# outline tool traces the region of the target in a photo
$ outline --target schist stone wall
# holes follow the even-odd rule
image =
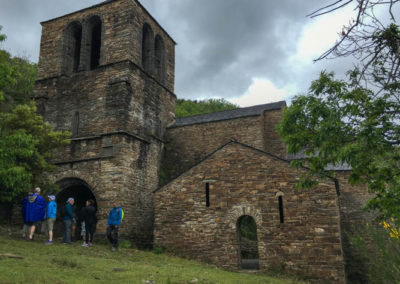
[[[255,106],[190,117],[177,119],[175,124],[171,127],[167,129],[167,133],[166,137],[167,147],[163,164],[163,168],[167,173],[168,176],[167,181],[183,172],[203,159],[218,148],[233,139],[240,142],[253,147],[284,158],[286,157],[286,151],[285,146],[280,139],[276,130],[276,126],[282,118],[283,110],[286,105],[285,102],[279,102],[268,104]]]
[[[294,186],[303,170],[292,169],[288,162],[261,151],[232,141],[196,166],[155,192],[155,245],[170,248],[182,254],[202,260],[206,260],[227,268],[240,269],[240,264],[237,225],[238,219],[245,214],[251,216],[256,220],[257,230],[259,265],[261,270],[266,270],[275,266],[284,266],[289,270],[296,273],[322,279],[336,283],[344,283],[344,269],[341,240],[339,209],[334,181],[323,182],[311,191],[295,191]],[[284,223],[280,223],[280,213],[278,207],[278,193],[283,197],[283,207]],[[209,182],[209,207],[206,206],[205,186]]]
[[[346,275],[349,283],[368,283],[368,261],[356,247],[350,243],[350,236],[360,236],[367,240],[370,238],[366,231],[366,226],[368,223],[373,226],[375,218],[374,213],[365,211],[363,208],[366,203],[369,199],[373,198],[373,194],[369,193],[366,185],[355,185],[353,186],[348,183],[348,178],[351,172],[352,171],[336,171],[335,176],[338,181],[340,192],[340,199],[339,197],[340,206],[342,239],[346,271]]]
[[[98,209],[98,232],[104,232],[107,217],[112,201],[116,201],[124,208],[125,216],[121,232],[134,240],[136,246],[151,246],[153,231],[153,206],[152,191],[158,187],[158,180],[165,130],[174,120],[174,107],[176,97],[173,93],[174,77],[174,42],[137,1],[129,0],[104,1],[106,2],[43,23],[38,78],[35,90],[35,98],[39,113],[57,130],[66,130],[72,133],[71,145],[58,152],[54,161],[58,167],[52,178],[55,183],[68,184],[68,180],[80,180],[95,196]]]

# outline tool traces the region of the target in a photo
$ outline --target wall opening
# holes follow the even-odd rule
[[[278,197],[279,209],[280,219],[280,223],[284,223],[284,219],[283,204],[283,200],[282,196],[280,196]]]
[[[206,203],[206,207],[210,207],[210,187],[209,183],[206,183],[205,186],[205,193]]]
[[[163,40],[161,36],[157,35],[155,39],[155,57],[154,55],[155,63],[154,61],[155,67],[155,76],[158,80],[159,82],[163,84],[164,83],[165,73],[165,49]]]
[[[154,37],[153,32],[151,28],[148,24],[143,25],[142,36],[142,66],[145,71],[151,74],[153,72],[152,68],[153,64],[153,58],[154,46],[153,41],[154,43]]]
[[[237,224],[237,235],[239,247],[239,261],[241,269],[250,269],[255,270],[259,269],[258,241],[257,238],[257,226],[255,221],[253,217],[248,215],[243,215],[238,219]]]
[[[69,197],[73,197],[75,200],[75,210],[77,217],[77,226],[73,238],[80,239],[81,223],[81,215],[82,209],[85,205],[87,200],[91,199],[94,200],[94,206],[97,212],[97,203],[96,198],[90,186],[84,181],[80,179],[74,178],[69,178],[61,180],[57,184],[61,190],[56,196],[57,206],[58,206],[57,221],[55,227],[55,237],[62,236],[63,230],[63,225],[62,218],[60,214],[61,210],[66,204],[66,202]]]
[[[98,67],[100,63],[101,42],[102,28],[102,24],[101,19],[97,16],[93,16],[89,21],[89,34],[90,56],[90,70],[92,70]]]
[[[64,37],[64,53],[63,51],[64,72],[68,74],[79,71],[81,52],[82,30],[82,25],[78,22],[72,22],[67,28]]]

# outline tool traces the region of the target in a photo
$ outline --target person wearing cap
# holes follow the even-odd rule
[[[65,244],[71,244],[71,232],[72,222],[74,221],[75,217],[72,208],[73,203],[74,205],[74,198],[70,197],[69,199],[68,197],[67,203],[64,208],[63,220],[64,224],[64,233],[62,241]]]
[[[35,231],[36,226],[44,219],[46,211],[46,206],[47,206],[46,202],[42,196],[40,196],[40,188],[36,187],[33,194],[24,199],[22,205],[22,212],[24,219],[24,223],[29,226],[29,231],[28,240],[33,240],[33,236]]]
[[[55,197],[54,195],[50,195],[48,196],[49,202],[47,206],[46,215],[47,226],[48,234],[48,241],[46,244],[50,245],[53,244],[53,232],[54,224],[56,219],[57,209],[57,204],[55,201]]]

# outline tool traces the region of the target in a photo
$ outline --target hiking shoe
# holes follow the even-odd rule
[[[92,244],[91,241],[90,243],[89,241],[88,246],[90,246],[91,248]]]
[[[112,251],[114,252],[118,250],[117,249],[116,247],[112,247]]]
[[[85,243],[80,246],[82,247],[86,247],[90,246],[86,243]]]
[[[52,241],[48,241],[44,244],[48,245],[52,245],[54,243]]]

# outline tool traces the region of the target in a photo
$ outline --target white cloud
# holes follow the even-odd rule
[[[253,78],[252,83],[248,89],[243,96],[236,98],[232,98],[228,100],[231,102],[237,104],[242,107],[252,106],[255,105],[269,103],[284,100],[289,96],[286,90],[277,88],[270,80],[263,78]]]
[[[316,58],[333,45],[338,38],[338,33],[341,32],[344,25],[348,24],[355,12],[350,5],[334,13],[330,13],[316,18],[303,27],[300,40],[297,44],[297,53],[290,59],[297,63],[310,64],[312,60]]]

